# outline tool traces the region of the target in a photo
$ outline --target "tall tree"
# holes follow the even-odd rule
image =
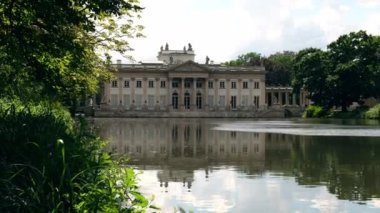
[[[310,99],[316,104],[323,106],[327,108],[331,106],[331,97],[330,93],[331,91],[327,82],[327,78],[329,70],[329,61],[327,53],[319,49],[313,48],[308,48],[298,52],[295,57],[293,66],[294,72],[294,78],[292,83],[293,89],[297,94],[301,89],[303,89],[309,92]]]
[[[353,102],[378,94],[379,92],[375,91],[376,85],[376,80],[377,76],[373,67],[377,65],[379,62],[376,54],[379,48],[374,37],[363,31],[359,31],[340,36],[337,40],[328,45],[329,58],[332,66],[328,78],[328,82],[332,87],[333,95],[336,101],[335,105],[341,106],[342,111],[346,111],[348,106]]]
[[[99,80],[107,77],[106,65],[100,57],[98,51],[106,52],[112,50],[123,52],[130,49],[126,38],[134,36],[141,36],[141,26],[135,25],[132,20],[137,17],[142,9],[139,5],[138,0],[79,0],[75,1],[67,0],[43,0],[35,1],[13,0],[0,1],[0,96],[13,98],[17,96],[23,99],[35,99],[47,98],[64,102],[69,104],[79,96],[96,92]]]
[[[266,77],[266,84],[270,86],[287,86],[291,85],[292,77],[293,79],[292,72],[293,74],[292,69],[293,68],[292,64],[293,60],[295,57],[295,53],[291,51],[286,51],[282,52],[279,52],[271,55],[263,61],[267,72]]]

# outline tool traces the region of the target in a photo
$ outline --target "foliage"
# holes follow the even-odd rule
[[[365,114],[365,117],[371,119],[380,119],[380,104],[378,104],[368,110]]]
[[[293,84],[295,91],[303,88],[310,92],[310,97],[313,102],[326,108],[334,106],[341,107],[342,111],[347,111],[347,107],[353,102],[361,102],[364,98],[371,97],[377,97],[380,86],[380,72],[379,68],[380,54],[380,38],[370,35],[363,31],[359,31],[340,36],[337,40],[328,45],[327,51],[310,48],[300,51],[297,55],[294,62],[294,77]]]
[[[326,115],[327,113],[327,111],[320,106],[314,105],[309,105],[305,110],[303,116],[305,118],[320,118]]]
[[[225,63],[226,65],[231,66],[257,66],[261,65],[262,60],[260,54],[255,52],[250,52],[245,54],[244,54],[237,56],[239,57],[235,60],[232,60],[228,62]]]
[[[293,69],[294,69],[293,90],[297,93],[302,89],[303,89],[309,92],[311,100],[317,105],[324,106],[328,109],[331,105],[330,101],[331,101],[329,96],[330,90],[327,83],[328,67],[328,59],[326,53],[319,49],[313,48],[308,48],[298,52],[294,60]]]
[[[294,73],[292,72],[293,66],[293,60],[295,57],[295,53],[290,51],[283,51],[285,52],[280,52],[273,54],[268,57],[264,59],[264,65],[267,72],[266,75],[266,84],[269,86],[287,86],[291,85],[291,81],[293,77],[292,74]]]
[[[150,205],[146,198],[136,191],[137,187],[134,171],[130,168],[123,167],[111,160],[109,155],[102,150],[104,142],[95,136],[86,125],[84,121],[74,122],[66,110],[61,107],[58,103],[52,104],[45,102],[24,105],[21,101],[12,101],[0,99],[0,136],[2,143],[0,150],[0,189],[0,212],[61,212],[84,211],[94,212],[98,211],[107,212],[140,212]]]
[[[24,100],[36,100],[47,99],[58,100],[67,105],[75,105],[76,100],[80,97],[95,93],[98,89],[98,82],[109,78],[108,72],[106,72],[109,61],[104,62],[98,54],[99,52],[106,53],[112,49],[123,53],[130,49],[126,38],[141,36],[141,26],[133,24],[132,19],[139,16],[140,9],[138,0],[112,0],[108,1],[98,0],[82,1],[84,0],[75,1],[65,0],[61,1],[51,0],[32,1],[16,0],[3,0],[0,4],[0,97],[18,97]]]

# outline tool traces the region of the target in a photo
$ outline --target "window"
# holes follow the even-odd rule
[[[201,93],[197,93],[196,98],[196,103],[197,109],[201,109],[202,107],[202,97]]]
[[[190,109],[190,94],[189,93],[185,93],[184,97],[184,101],[185,109]]]
[[[259,107],[259,96],[254,96],[254,105],[257,107]]]
[[[209,95],[208,98],[208,105],[211,107],[213,107],[214,103],[214,96],[213,95]]]
[[[129,80],[125,80],[124,83],[124,88],[129,88],[130,87],[129,84]]]
[[[136,106],[141,106],[142,104],[142,95],[136,95]]]
[[[208,84],[208,88],[212,89],[213,87],[213,81],[209,81]]]
[[[196,84],[196,88],[202,88],[202,82],[201,81],[197,81]]]
[[[161,81],[161,88],[165,88],[166,86],[166,81]]]
[[[248,106],[248,100],[249,96],[247,95],[243,95],[242,98],[242,105],[244,106]]]
[[[178,109],[178,94],[177,93],[173,93],[172,97],[172,101],[173,109]]]
[[[220,81],[220,89],[224,89],[225,87],[225,82],[224,81]]]
[[[190,88],[191,86],[191,85],[190,81],[185,81],[185,85],[184,83],[185,88]]]
[[[255,89],[259,89],[259,82],[254,82],[254,87]]]
[[[136,81],[136,86],[137,88],[141,88],[142,86],[142,82],[143,81],[140,80]]]
[[[152,80],[151,79],[148,83],[149,88],[154,88],[154,81]]]
[[[153,107],[154,106],[154,102],[155,96],[153,95],[148,95],[148,105],[149,107]]]
[[[236,103],[237,101],[237,97],[235,96],[231,96],[231,107],[232,109],[236,109],[237,105]]]
[[[234,81],[231,82],[231,87],[232,89],[236,89],[236,82]]]
[[[117,80],[113,80],[111,83],[111,87],[113,88],[117,88],[118,84]]]
[[[243,83],[243,89],[248,89],[248,83],[249,82],[245,81]]]
[[[178,88],[179,84],[178,81],[173,81],[172,84],[172,88]]]
[[[111,102],[112,107],[113,106],[117,106],[118,104],[118,95],[114,94],[111,95],[111,101],[110,99]]]
[[[225,106],[225,96],[221,95],[220,97],[219,95],[219,105],[221,106]]]
[[[131,105],[130,104],[130,95],[124,95],[123,97],[124,101],[124,105],[127,106]]]

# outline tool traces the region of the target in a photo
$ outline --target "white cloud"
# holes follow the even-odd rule
[[[206,55],[216,62],[222,62],[236,58],[240,54],[250,51],[255,51],[267,55],[278,51],[289,50],[297,50],[312,46],[322,48],[342,34],[361,29],[365,29],[373,33],[380,33],[380,24],[374,20],[379,20],[379,13],[372,9],[380,2],[376,0],[357,0],[357,4],[366,6],[362,7],[337,0],[269,0],[263,1],[241,0],[210,0],[206,1],[196,0],[188,1],[168,0],[156,1],[142,0],[142,5],[146,8],[142,15],[141,23],[146,27],[145,32],[146,38],[131,41],[132,46],[137,50],[131,54],[138,60],[155,60],[160,47],[168,42],[171,49],[182,49],[187,43],[191,42],[196,54],[196,61],[204,62]]]

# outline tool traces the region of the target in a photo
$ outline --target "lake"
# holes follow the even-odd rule
[[[149,197],[154,196],[154,204],[160,207],[162,212],[172,212],[181,208],[187,211],[202,212],[380,212],[380,123],[376,121],[352,120],[310,120],[298,119],[288,120],[236,119],[175,119],[95,118],[94,122],[102,137],[109,139],[108,150],[114,154],[130,157],[130,164],[140,172],[138,176],[141,192]]]

